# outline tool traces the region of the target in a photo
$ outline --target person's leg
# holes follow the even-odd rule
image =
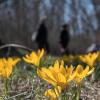
[[[47,52],[48,54],[50,52],[49,45],[46,41],[44,45]]]

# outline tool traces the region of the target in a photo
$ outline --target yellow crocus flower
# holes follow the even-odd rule
[[[13,58],[9,57],[8,59],[3,59],[3,61],[5,64],[9,64],[10,65],[15,66],[17,62],[18,62],[22,59],[18,58]]]
[[[56,60],[53,67],[51,66],[49,67],[49,71],[50,69],[53,74],[58,73],[59,73],[59,72],[63,74],[66,78],[67,79],[72,76],[75,76],[75,73],[73,73],[73,69],[74,69],[72,65],[68,67],[69,66],[65,66],[64,68],[64,62],[62,60],[60,65],[58,61],[58,60]]]
[[[24,57],[22,58],[28,63],[33,64],[37,66],[39,66],[39,64],[41,59],[44,54],[44,49],[40,50],[39,49],[37,53],[33,51],[29,56],[28,54]]]
[[[95,61],[97,58],[99,54],[100,53],[89,53],[89,54],[81,56],[79,56],[80,60],[87,64],[91,67],[94,66]]]
[[[61,87],[57,86],[57,87],[53,89],[48,89],[47,92],[46,90],[44,95],[50,99],[51,100],[58,100],[59,96],[61,92]]]
[[[70,55],[65,55],[61,58],[65,61],[63,62],[70,62],[74,61],[75,57],[76,56]]]
[[[74,69],[73,65],[68,66],[70,67],[66,66],[66,79],[68,79],[68,83],[69,82],[74,79],[74,78],[76,75],[76,71],[74,71]]]
[[[64,76],[66,73],[66,69],[64,67],[64,62],[62,60],[60,65],[57,59],[54,64],[54,66],[50,66],[49,69],[54,72],[57,73],[61,72]]]
[[[38,74],[42,79],[46,80],[46,81],[54,86],[61,86],[63,89],[65,87],[67,83],[66,78],[62,73],[55,73],[55,74],[50,71],[49,69],[44,68],[43,67],[41,71],[39,70],[38,69]]]
[[[51,66],[48,68],[41,67],[43,68],[37,70],[37,74],[43,79],[46,80],[46,81],[54,86],[59,86],[63,89],[67,86],[70,81],[76,76],[74,75],[76,74],[72,73],[73,69],[72,70],[71,69],[69,74],[67,71],[67,69],[62,65],[64,65],[63,60],[60,65],[58,61],[55,61],[54,66]]]
[[[89,69],[89,66],[86,66],[86,68],[84,70],[82,65],[78,65],[75,70],[76,71],[76,75],[74,79],[78,85],[79,84],[80,84],[83,79],[84,78],[89,75],[94,71],[94,67],[91,69]]]
[[[42,67],[41,69],[37,69],[37,73],[39,77],[40,76],[42,79],[46,80],[46,81],[54,86],[56,86],[56,80],[54,76],[53,78],[53,76],[49,69]]]
[[[18,58],[15,59],[11,58],[5,59],[7,58],[3,58],[1,59],[0,60],[0,76],[7,78],[11,75],[13,68],[15,65],[20,59]]]

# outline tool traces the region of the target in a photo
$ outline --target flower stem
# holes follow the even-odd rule
[[[80,100],[81,87],[81,85],[80,84],[76,85],[73,89],[75,90],[71,92],[74,92],[72,93],[73,95],[73,96],[72,100]]]
[[[76,100],[80,100],[80,98],[81,86],[79,84],[77,87],[76,96]]]
[[[5,98],[7,96],[8,88],[8,83],[6,78],[4,81],[5,88],[4,92]]]

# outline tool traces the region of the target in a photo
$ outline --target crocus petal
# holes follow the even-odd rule
[[[57,59],[54,64],[54,68],[58,73],[59,71],[59,63]]]
[[[91,72],[92,74],[95,68],[93,66],[92,68],[87,74],[87,76],[91,74]]]
[[[43,50],[38,53],[39,55],[39,59],[41,59],[44,54],[44,49],[41,49]]]

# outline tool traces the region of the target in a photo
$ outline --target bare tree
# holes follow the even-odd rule
[[[19,42],[25,45],[30,46],[29,43],[30,45],[30,40],[29,42],[31,34],[29,34],[29,32],[27,24],[27,9],[26,11],[27,8],[25,0],[19,0],[21,1],[17,0],[14,0],[13,2],[14,8],[16,19],[17,29],[17,33],[16,34],[18,42]],[[27,41],[26,43],[24,42]]]
[[[33,0],[33,11],[32,9],[33,16],[33,20],[32,18],[33,22],[33,27],[35,31],[37,29],[37,25],[39,24],[40,13],[39,15],[40,11],[40,7],[39,9],[40,5],[40,1],[42,0]]]

